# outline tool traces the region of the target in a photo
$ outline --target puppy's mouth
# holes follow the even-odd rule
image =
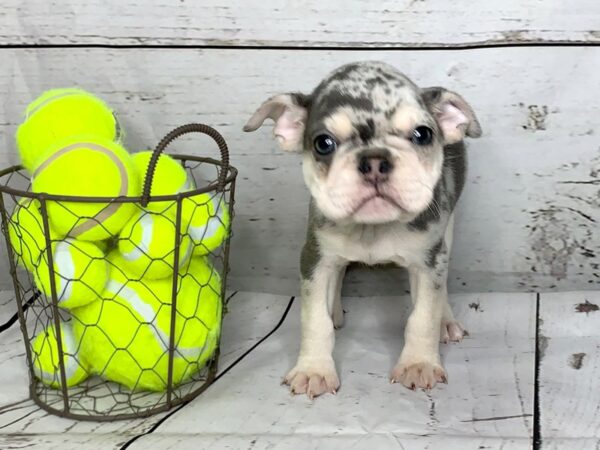
[[[381,186],[380,184],[375,184],[370,187],[369,191],[357,204],[353,212],[354,214],[369,204],[373,202],[377,202],[383,205],[387,204],[388,205],[394,207],[402,212],[406,212],[405,208],[398,203],[399,202],[386,192],[385,186]]]
[[[372,202],[377,201],[383,204],[387,203],[391,206],[398,208],[396,209],[404,210],[393,198],[386,194],[385,194],[378,191],[372,194],[361,200],[355,208],[353,213],[355,213],[362,209]]]
[[[393,197],[379,189],[375,188],[374,191],[364,196],[361,200],[357,202],[351,214],[355,221],[362,223],[381,223],[396,220],[407,212]]]

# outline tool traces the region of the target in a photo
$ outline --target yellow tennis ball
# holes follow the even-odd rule
[[[124,261],[124,268],[136,278],[157,279],[168,277],[173,273],[175,260],[175,245],[176,227],[174,219],[169,215],[163,215],[145,211],[141,211],[132,218],[120,232],[118,244],[118,248]],[[181,268],[188,262],[192,252],[192,246],[191,239],[185,235],[181,235],[179,243],[179,267]]]
[[[38,334],[34,339],[32,345],[32,352],[33,370],[36,377],[43,383],[54,388],[61,388],[62,384],[60,364],[60,359],[56,334],[54,325],[51,325]],[[79,343],[77,337],[74,333],[70,322],[61,322],[60,329],[63,356],[63,360],[66,382],[68,387],[74,386],[86,379],[89,374],[87,366],[82,360],[79,351]]]
[[[116,117],[110,109],[103,101],[82,89],[73,88],[48,90],[31,103],[26,109],[24,122],[19,127],[16,134],[17,145],[23,165],[28,171],[33,172],[37,165],[42,162],[41,158],[47,148],[56,142],[72,135],[91,134],[111,141],[119,138],[120,130]]]
[[[82,353],[94,372],[109,380],[121,383],[133,390],[144,390],[161,391],[167,388],[172,304],[172,279],[152,281],[131,281],[118,267],[114,266],[102,300],[75,310],[75,328],[81,336]],[[173,382],[175,386],[186,381],[208,362],[216,349],[220,331],[221,311],[220,278],[210,267],[193,270],[199,274],[196,279],[190,276],[178,277],[178,290],[174,334]]]
[[[221,245],[229,234],[230,219],[227,203],[221,194],[207,193],[182,199],[182,210],[181,215],[184,232],[192,239],[194,246],[194,254],[201,256],[209,254]],[[157,162],[150,196],[173,195],[195,189],[195,183],[188,175],[182,165],[170,156],[162,154]],[[173,217],[174,222],[177,212],[177,201],[154,201],[149,203],[145,209]],[[143,180],[153,152],[147,151],[138,153],[133,155],[134,162]]]
[[[219,247],[228,236],[230,227],[229,206],[222,194],[216,193],[203,193],[195,196],[184,198],[182,204],[182,216],[185,226],[185,231],[191,238],[194,245],[194,255],[207,255]]]
[[[70,309],[85,305],[101,297],[108,279],[109,268],[104,253],[94,243],[70,239],[54,242],[52,255],[54,271],[55,286],[58,304],[61,308]],[[51,298],[51,280],[47,253],[42,253],[34,273],[36,285],[47,297]]]
[[[34,272],[41,254],[47,248],[44,230],[44,226],[42,216],[39,207],[39,201],[24,197],[16,206],[12,214],[8,224],[9,240],[18,264],[30,271]],[[49,231],[49,236],[51,240],[59,239],[60,237],[51,227]]]
[[[156,165],[151,188],[151,196],[158,196],[171,195],[190,190],[192,186],[188,180],[187,174],[184,168],[177,160],[166,154],[161,154]],[[148,168],[153,151],[144,151],[132,155],[133,162],[140,176],[141,186],[143,188]],[[158,202],[152,201],[147,205],[146,209],[157,212],[164,212],[167,210],[175,210],[175,202]]]
[[[139,196],[140,191],[138,174],[127,151],[118,144],[98,137],[78,136],[63,140],[49,150],[47,159],[37,167],[33,175],[32,188],[34,192],[68,196],[111,197]],[[94,241],[103,240],[117,235],[136,210],[135,204],[114,202],[107,203],[48,201],[48,214],[53,226],[59,233],[83,240]]]

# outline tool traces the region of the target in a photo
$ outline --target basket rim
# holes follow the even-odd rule
[[[0,193],[5,193],[20,197],[49,201],[91,203],[141,203],[144,195],[135,196],[101,197],[62,195],[43,193],[37,193],[30,191],[26,191],[14,188],[8,185],[0,184]],[[175,194],[156,196],[150,196],[149,202],[174,201],[210,192],[219,191],[218,180],[214,180],[205,186],[188,191]],[[186,161],[194,161],[204,163],[208,163],[222,167],[224,166],[223,162],[214,158],[197,156],[185,154],[170,154],[174,159]],[[225,185],[229,185],[234,182],[238,174],[238,170],[233,166],[227,165],[227,175],[225,178]],[[10,174],[24,169],[23,165],[17,164],[9,167],[0,171],[0,179]]]

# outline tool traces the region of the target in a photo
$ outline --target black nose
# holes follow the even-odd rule
[[[363,156],[359,159],[358,168],[359,172],[368,180],[374,182],[383,181],[388,178],[388,174],[393,170],[393,165],[387,157],[381,156]]]

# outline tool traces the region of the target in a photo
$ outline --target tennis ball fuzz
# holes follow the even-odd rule
[[[39,201],[24,197],[16,206],[12,214],[7,227],[9,235],[9,239],[17,264],[32,272],[36,269],[41,253],[47,248],[43,219],[39,207]],[[51,228],[48,232],[51,240],[57,239],[59,235]]]
[[[193,241],[194,247],[194,255],[207,255],[217,249],[229,235],[230,222],[229,207],[224,197],[218,193],[204,193],[183,199],[182,208],[182,215],[185,225],[185,229]]]
[[[32,351],[33,370],[36,377],[44,384],[54,388],[61,388],[62,384],[59,349],[54,324],[41,331],[34,339],[31,347]],[[60,334],[62,346],[63,360],[66,383],[68,387],[75,386],[87,378],[90,373],[80,357],[78,350],[79,344],[71,326],[70,322],[61,322],[60,329]]]
[[[108,280],[109,267],[104,254],[100,248],[91,242],[77,241],[71,238],[56,242],[53,246],[52,259],[54,271],[54,279],[58,306],[66,309],[70,309],[82,306],[100,298]],[[52,294],[51,285],[51,277],[47,253],[42,253],[35,271],[34,276],[37,287],[50,299]]]
[[[211,279],[204,279],[204,286],[190,277],[178,278],[178,291],[175,317],[174,336],[171,336],[172,290],[172,279],[152,281],[131,281],[115,266],[112,271],[103,299],[74,311],[76,328],[81,330],[82,352],[95,373],[109,380],[121,383],[133,390],[163,391],[167,388],[169,367],[169,350],[172,337],[174,343],[172,373],[173,386],[190,379],[214,354],[220,332],[221,298],[214,292],[220,292],[220,278],[208,268],[204,272],[212,274]]]
[[[41,160],[47,148],[56,142],[73,135],[90,134],[112,141],[119,139],[120,129],[115,116],[108,106],[101,100],[93,95],[81,89],[74,88],[54,89],[45,92],[27,106],[24,120],[17,130],[16,141],[23,165],[31,174]]]
[[[37,167],[33,175],[32,188],[33,192],[67,196],[104,197],[115,198],[129,196],[139,196],[140,191],[138,174],[127,151],[118,144],[105,139],[91,136],[75,136],[59,142],[48,151],[48,158]],[[48,204],[48,214],[53,226],[59,233],[83,240],[94,241],[103,240],[117,235],[136,210],[135,203],[114,201],[107,203],[50,200]]]
[[[177,160],[166,154],[161,154],[156,164],[151,186],[150,197],[159,196],[173,195],[190,190],[192,187],[188,179],[187,173],[184,168]],[[145,151],[132,154],[132,159],[135,167],[140,175],[141,186],[142,190],[148,173],[148,168],[153,152],[151,151]],[[146,209],[156,212],[175,211],[175,202],[171,201],[152,201],[147,205]]]
[[[176,225],[174,219],[168,215],[163,215],[145,211],[141,211],[128,222],[119,235],[118,248],[125,263],[125,269],[136,278],[157,279],[168,277],[174,272]],[[180,235],[179,246],[179,267],[183,267],[190,257],[192,252],[192,246],[190,238],[185,235]]]

